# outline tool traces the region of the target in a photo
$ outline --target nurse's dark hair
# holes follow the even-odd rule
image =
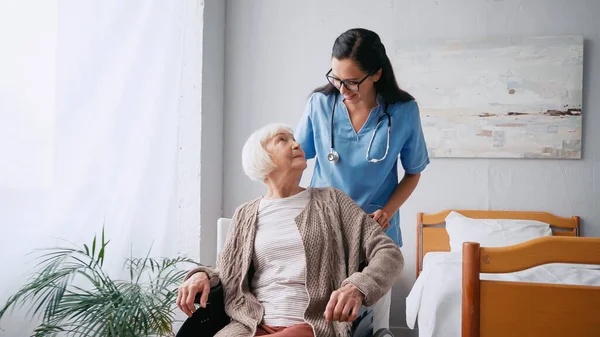
[[[379,36],[375,32],[361,28],[353,28],[343,33],[337,37],[334,43],[332,51],[332,57],[340,60],[351,59],[358,63],[365,73],[373,74],[382,68],[381,78],[375,84],[376,92],[381,95],[387,104],[393,104],[399,102],[405,102],[414,100],[414,97],[399,87],[396,80],[392,65]],[[314,90],[313,93],[318,92],[327,95],[338,93],[340,91],[328,82],[327,84]]]

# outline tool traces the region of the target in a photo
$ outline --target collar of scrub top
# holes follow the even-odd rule
[[[391,127],[391,116],[388,111],[389,105],[386,105],[385,101],[381,94],[377,94],[376,101],[379,105],[375,108],[383,108],[383,112],[378,118],[376,126],[377,127],[384,117],[388,117],[388,127],[392,128]],[[333,132],[333,120],[335,111],[337,105],[344,105],[342,107],[347,109],[343,102],[343,96],[338,92],[335,93],[334,105],[332,108],[332,114],[330,122],[330,131]],[[333,149],[334,144],[332,140],[331,145]]]
[[[367,149],[366,155],[366,159],[368,162],[375,163],[382,161],[386,158],[389,150],[390,137],[391,123],[391,116],[387,110],[388,110],[389,105],[385,103],[383,97],[378,93],[376,99],[379,107],[383,106],[384,108],[383,113],[379,116]],[[369,158],[369,154],[371,149],[372,143],[379,125],[385,117],[387,117],[387,130],[386,149],[385,153],[383,157],[378,159],[376,158]],[[331,149],[329,156],[336,158],[328,160],[336,163],[339,159],[339,154],[335,151],[334,142],[334,116],[336,105],[343,104],[343,95],[336,91],[332,112],[330,130]]]

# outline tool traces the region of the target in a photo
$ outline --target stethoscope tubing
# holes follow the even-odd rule
[[[375,163],[382,161],[386,158],[389,150],[390,137],[391,129],[391,115],[387,111],[388,105],[386,102],[383,114],[379,117],[368,146],[366,153],[366,159],[368,162]],[[379,159],[373,158],[369,158],[369,155],[373,141],[380,123],[381,123],[384,117],[387,117],[388,122],[387,129],[387,134],[386,149],[385,153],[383,157]],[[330,122],[330,138],[331,148],[328,157],[328,161],[335,163],[339,160],[339,155],[335,149],[334,136],[334,120],[335,108],[337,104],[338,93],[336,93],[333,104]]]

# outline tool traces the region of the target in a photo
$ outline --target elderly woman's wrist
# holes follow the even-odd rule
[[[210,276],[207,272],[199,270],[200,271],[195,272],[191,277],[202,277],[202,275],[203,273],[206,278],[206,279],[210,280],[211,277]]]
[[[362,302],[363,299],[364,301],[365,296],[356,286],[350,283],[348,283],[347,286],[350,287],[355,292],[356,296],[360,298]]]
[[[188,272],[185,276],[184,279],[184,281],[200,273],[205,273],[208,279],[210,280],[210,273],[205,269],[201,267],[196,267]]]

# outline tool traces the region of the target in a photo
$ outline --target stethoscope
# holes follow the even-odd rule
[[[376,125],[369,143],[366,153],[366,160],[372,163],[376,163],[384,160],[387,156],[389,148],[390,137],[391,123],[391,117],[387,110],[387,104],[385,104],[384,112],[379,118]],[[388,122],[387,129],[387,141],[385,153],[382,158],[370,158],[370,152],[373,141],[380,123],[382,122],[384,117],[387,117]],[[337,101],[338,94],[336,93],[334,102],[332,110],[331,118],[330,135],[331,147],[330,151],[327,156],[328,161],[335,163],[339,162],[340,157],[334,146],[334,118],[335,108]]]

